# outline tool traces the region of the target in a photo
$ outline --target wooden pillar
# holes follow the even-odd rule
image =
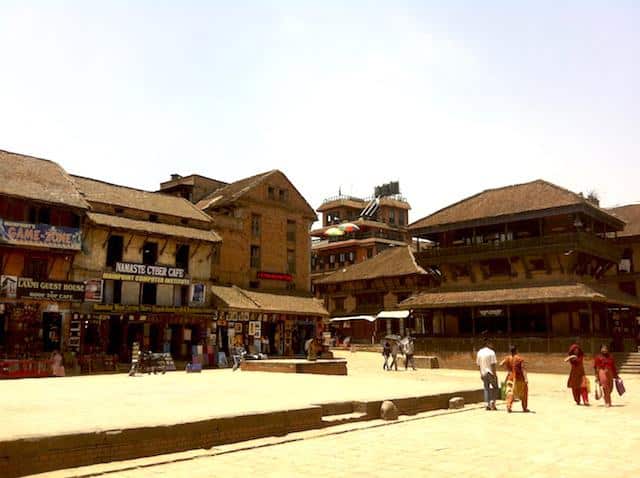
[[[594,319],[592,302],[588,302],[589,323],[589,332],[591,337],[593,337],[594,331],[595,330],[594,323]]]
[[[475,309],[472,305],[471,310],[472,329],[472,337],[475,337],[476,335],[476,326]]]
[[[510,339],[511,337],[512,332],[511,313],[511,309],[510,305],[508,305],[506,306],[507,316],[507,335]]]

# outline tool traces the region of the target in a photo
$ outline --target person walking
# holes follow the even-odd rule
[[[506,401],[507,405],[507,411],[511,414],[513,401],[520,398],[523,412],[529,412],[528,405],[528,380],[524,358],[518,354],[516,346],[510,346],[510,355],[503,360],[500,365],[504,366],[508,372],[506,381],[507,385]]]
[[[588,393],[589,383],[584,368],[584,353],[581,348],[577,343],[573,343],[569,349],[567,358],[565,358],[565,362],[568,361],[571,365],[571,369],[567,383],[567,388],[571,388],[573,396],[573,398],[577,405],[581,405],[581,398],[585,406],[589,405]]]
[[[233,363],[233,371],[236,371],[240,367],[242,358],[246,353],[246,351],[243,345],[241,340],[238,340],[234,348],[232,353]]]
[[[397,357],[400,351],[400,348],[398,342],[394,340],[391,344],[391,355],[392,361],[387,370],[390,370],[395,367],[396,372],[398,368],[397,365]]]
[[[610,355],[608,347],[606,344],[601,344],[600,355],[597,355],[594,361],[595,378],[596,384],[601,385],[606,408],[611,407],[611,395],[613,388],[613,380],[619,378],[614,358]]]
[[[493,345],[488,339],[484,339],[483,346],[477,353],[476,362],[479,367],[481,379],[483,383],[484,391],[484,400],[486,403],[486,410],[497,410],[496,405],[497,394],[499,389],[496,369],[497,361],[496,355],[493,349]]]
[[[405,359],[405,370],[407,370],[410,362],[413,370],[416,370],[414,358],[415,348],[414,340],[409,334],[405,339],[404,349]]]
[[[384,358],[383,370],[385,370],[389,369],[389,365],[388,363],[391,353],[391,346],[388,340],[384,340],[386,341],[383,344],[383,349],[382,354]]]

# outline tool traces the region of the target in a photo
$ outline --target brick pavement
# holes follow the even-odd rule
[[[565,375],[530,374],[532,414],[513,413],[509,415],[504,410],[489,412],[476,408],[456,414],[428,413],[393,424],[384,424],[378,421],[308,432],[175,455],[51,473],[52,478],[104,473],[112,469],[106,476],[139,478],[148,476],[171,477],[239,476],[284,477],[305,475],[310,478],[345,476],[491,476],[617,477],[638,476],[640,469],[637,453],[640,448],[640,428],[635,424],[640,417],[640,401],[634,392],[640,389],[640,377],[624,376],[629,394],[614,399],[614,408],[606,409],[599,402],[590,407],[575,406],[567,389]],[[428,374],[429,379],[449,377],[453,379],[473,378],[469,372],[439,370]],[[396,377],[383,379],[418,384],[425,376],[401,372]],[[366,360],[357,360],[367,370],[371,369]],[[164,461],[169,463],[151,466]]]

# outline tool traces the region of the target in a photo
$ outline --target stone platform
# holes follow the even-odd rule
[[[314,361],[310,361],[302,359],[276,359],[272,360],[250,360],[242,362],[241,367],[241,371],[273,372],[280,373],[314,374],[323,375],[347,375],[347,361],[343,359],[321,359]]]

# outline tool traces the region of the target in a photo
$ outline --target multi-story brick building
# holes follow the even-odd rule
[[[72,265],[81,251],[84,215],[89,206],[75,188],[70,178],[60,166],[54,162],[0,150],[0,259],[0,358],[15,358],[48,359],[51,352],[62,349],[63,329],[69,323],[72,305],[84,299],[84,284],[72,281]],[[50,372],[46,361],[31,363],[31,375]],[[15,374],[21,373],[16,362]],[[43,364],[44,370],[37,369]]]
[[[191,345],[200,345],[213,340],[213,312],[211,308],[210,275],[212,259],[219,254],[220,237],[214,232],[211,218],[183,198],[111,184],[93,179],[73,176],[73,181],[91,208],[86,217],[82,253],[77,256],[73,266],[73,277],[79,281],[103,281],[103,295],[99,302],[82,304],[76,316],[82,323],[81,351],[83,355],[99,353],[116,354],[123,360],[127,360],[133,342],[137,341],[146,350],[170,352],[176,358],[191,358]]]
[[[401,304],[402,308],[411,309],[417,320],[424,321],[428,336],[439,337],[438,347],[460,347],[461,339],[474,337],[484,332],[511,342],[526,338],[522,343],[526,350],[547,351],[563,351],[568,343],[577,336],[593,338],[586,346],[608,339],[614,334],[615,314],[626,309],[634,318],[640,304],[638,298],[607,282],[605,275],[614,273],[623,253],[615,238],[624,232],[625,222],[584,197],[547,182],[538,181],[485,191],[445,208],[415,222],[409,226],[412,236],[432,241],[433,247],[415,253],[417,262],[438,280],[434,289],[418,293]]]
[[[223,287],[214,287],[214,305],[219,309],[218,332],[220,350],[226,350],[239,334],[250,348],[278,354],[304,354],[302,347],[307,339],[316,336],[322,331],[327,312],[310,293],[310,244],[309,229],[316,217],[315,212],[286,176],[277,169],[227,184],[201,177],[174,178],[161,186],[162,191],[191,198],[200,209],[212,217],[215,228],[222,238],[220,253],[212,265],[211,280]]]
[[[391,183],[377,188],[373,197],[365,199],[340,194],[325,200],[317,211],[322,214],[322,227],[310,232],[313,238],[311,266],[313,283],[331,274],[338,269],[367,260],[390,247],[410,244],[410,238],[407,228],[409,221],[408,213],[411,205],[400,195],[398,183]],[[359,230],[336,236],[326,236],[327,230],[347,222],[357,225]]]

